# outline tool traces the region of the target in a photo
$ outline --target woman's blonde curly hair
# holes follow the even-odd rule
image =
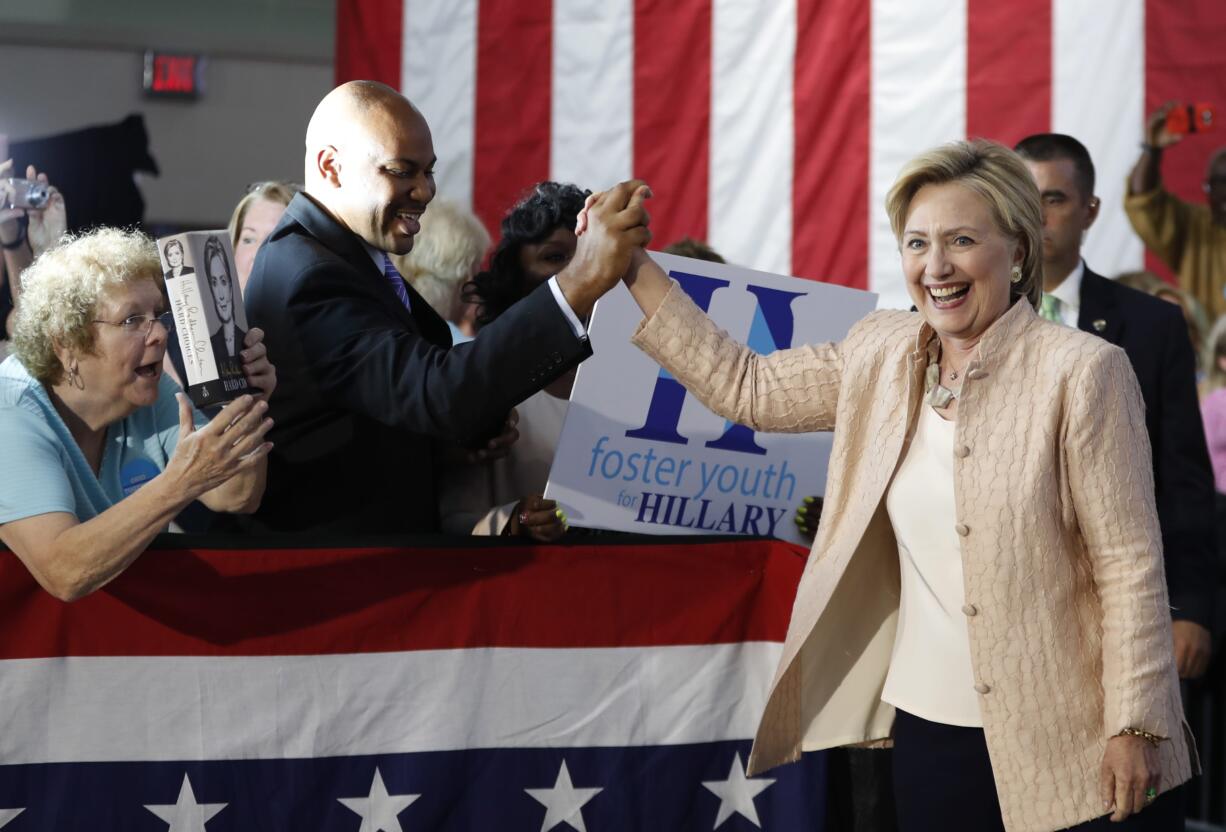
[[[41,254],[21,275],[22,290],[17,306],[13,343],[14,352],[32,377],[49,387],[63,380],[65,369],[56,353],[57,346],[74,353],[93,354],[96,333],[91,324],[96,317],[99,302],[107,292],[145,280],[152,280],[161,288],[163,279],[160,261],[153,240],[141,232],[110,228],[102,228],[83,234],[66,236],[54,247]]]

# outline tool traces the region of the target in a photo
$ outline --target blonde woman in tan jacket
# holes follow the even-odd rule
[[[858,323],[844,341],[758,355],[720,331],[645,255],[637,258],[625,280],[646,316],[634,340],[714,412],[760,431],[835,431],[822,521],[795,601],[789,631],[751,757],[751,774],[798,758],[803,751],[893,739],[896,799],[901,830],[1043,832],[1076,829],[1183,829],[1180,785],[1191,776],[1191,748],[1183,725],[1142,401],[1126,354],[1101,339],[1039,318],[1042,216],[1038,189],[1020,159],[1000,145],[979,141],[946,145],[908,163],[886,200],[907,286],[919,313],[880,310]]]

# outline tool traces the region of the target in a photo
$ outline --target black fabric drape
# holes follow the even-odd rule
[[[48,174],[51,182],[63,193],[67,207],[69,230],[82,230],[102,225],[126,227],[142,225],[145,203],[132,175],[138,171],[158,175],[159,169],[149,150],[149,138],[143,116],[133,113],[117,123],[85,128],[50,136],[14,142],[10,144],[16,175],[22,175],[29,164]]]

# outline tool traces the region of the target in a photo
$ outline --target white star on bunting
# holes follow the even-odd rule
[[[201,804],[197,803],[188,775],[185,774],[176,803],[172,805],[145,805],[144,807],[169,825],[169,832],[206,832],[206,823],[229,804],[224,803],[210,804]]]
[[[701,784],[720,799],[720,805],[713,829],[717,829],[735,814],[740,814],[760,829],[761,825],[754,802],[754,798],[774,783],[776,779],[768,778],[760,778],[750,779],[746,777],[742,760],[738,751],[730,768],[729,775],[725,781],[705,781]]]
[[[586,832],[582,811],[584,805],[601,792],[603,788],[574,788],[568,769],[563,759],[553,788],[525,789],[525,792],[546,807],[547,811],[540,832],[547,832],[562,824],[566,824],[578,832]]]
[[[363,818],[359,832],[404,832],[397,816],[419,798],[421,794],[411,794],[389,795],[378,767],[376,767],[368,797],[338,798],[340,803]]]
[[[8,808],[4,809],[0,809],[0,827],[3,827],[23,812],[25,808]]]

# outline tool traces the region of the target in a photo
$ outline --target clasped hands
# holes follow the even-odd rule
[[[578,239],[575,255],[565,269],[557,275],[558,285],[573,311],[582,318],[589,314],[597,299],[619,282],[630,268],[635,253],[646,247],[652,239],[649,227],[650,217],[643,203],[652,195],[649,187],[642,180],[628,180],[606,191],[589,195],[577,221],[576,232]]]

